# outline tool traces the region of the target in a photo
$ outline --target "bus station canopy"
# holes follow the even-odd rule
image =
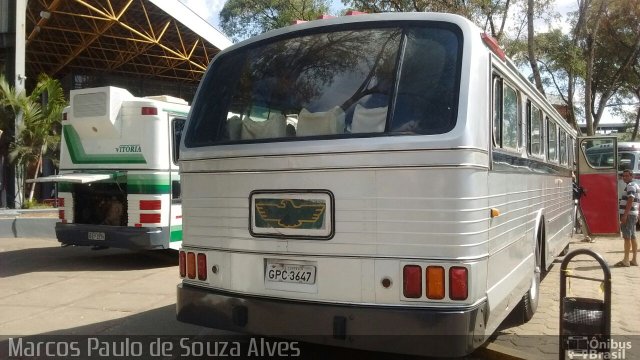
[[[121,77],[147,78],[184,83],[197,84],[211,59],[220,51],[232,44],[229,39],[177,0],[30,0],[27,7],[26,20],[26,74],[32,79],[42,72],[59,79],[71,74],[106,73]]]

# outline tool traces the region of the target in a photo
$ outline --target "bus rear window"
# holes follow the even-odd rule
[[[190,123],[185,140],[186,147],[194,147],[234,143],[276,141],[395,134],[439,134],[449,131],[455,126],[461,59],[462,36],[458,27],[436,23],[429,26],[402,28],[383,28],[346,30],[295,37],[240,48],[217,59],[206,75],[194,103]]]

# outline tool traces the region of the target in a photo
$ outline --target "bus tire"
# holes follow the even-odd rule
[[[528,290],[524,295],[521,301],[522,315],[524,322],[527,322],[532,318],[536,311],[538,306],[541,275],[541,268],[542,264],[541,257],[541,247],[539,242],[537,242],[535,250],[535,265],[533,271],[530,288]]]

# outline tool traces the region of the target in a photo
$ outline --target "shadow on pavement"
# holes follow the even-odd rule
[[[395,360],[414,360],[434,358],[358,350],[292,340],[247,335],[206,328],[179,322],[175,318],[175,305],[169,305],[122,318],[30,336],[14,336],[10,334],[0,335],[0,358],[7,358],[10,346],[8,338],[13,338],[12,343],[15,349],[17,339],[22,339],[23,345],[29,342],[76,342],[85,358],[113,358],[114,352],[119,352],[123,347],[133,349],[130,343],[137,342],[142,344],[142,356],[126,357],[127,358],[154,359],[187,359],[220,357],[231,358],[276,359],[292,357],[291,347],[300,349],[297,359],[310,360],[340,359]],[[166,352],[165,356],[151,356],[150,351],[152,343],[171,344],[172,350]],[[269,356],[267,345],[281,344],[281,350],[287,348],[289,356]],[[235,344],[240,350],[240,356],[222,355],[223,342],[227,353]],[[111,351],[110,356],[99,356],[102,349]],[[476,360],[481,358],[472,354],[461,359]],[[251,349],[256,350],[258,356],[247,356]],[[86,356],[89,347],[93,348],[90,356]],[[30,359],[49,358],[26,356]],[[211,356],[206,355],[208,349]]]
[[[123,271],[170,267],[178,265],[178,253],[174,250],[162,250],[137,252],[120,249],[93,250],[88,247],[70,247],[49,247],[24,249],[0,252],[0,277],[14,276],[26,273],[46,271]]]

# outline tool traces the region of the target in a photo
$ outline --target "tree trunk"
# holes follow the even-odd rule
[[[536,87],[544,96],[545,94],[544,87],[543,87],[539,68],[535,52],[534,29],[534,0],[528,0],[527,16],[528,38],[527,42],[528,44],[528,55],[530,64],[535,82]]]
[[[634,130],[632,134],[632,141],[635,141],[638,135],[638,131],[640,126],[640,102],[639,102],[636,114],[635,124],[634,126]],[[635,91],[636,96],[640,101],[640,88],[636,88]]]
[[[640,105],[639,105],[637,110],[634,128],[631,140],[634,141],[635,141],[637,137],[640,124]]]
[[[35,181],[38,177],[39,172],[42,165],[42,154],[39,154],[37,163],[35,171],[33,178]],[[36,182],[33,182],[30,191],[29,198],[29,202],[30,204],[33,200],[35,190]]]
[[[606,0],[602,0],[600,6],[593,22],[593,27],[590,33],[587,28],[585,37],[586,41],[585,55],[586,63],[585,90],[585,117],[587,128],[587,135],[595,135],[595,130],[592,110],[593,104],[593,94],[592,90],[593,80],[593,75],[595,56],[596,41],[602,15],[606,7],[607,2]]]

